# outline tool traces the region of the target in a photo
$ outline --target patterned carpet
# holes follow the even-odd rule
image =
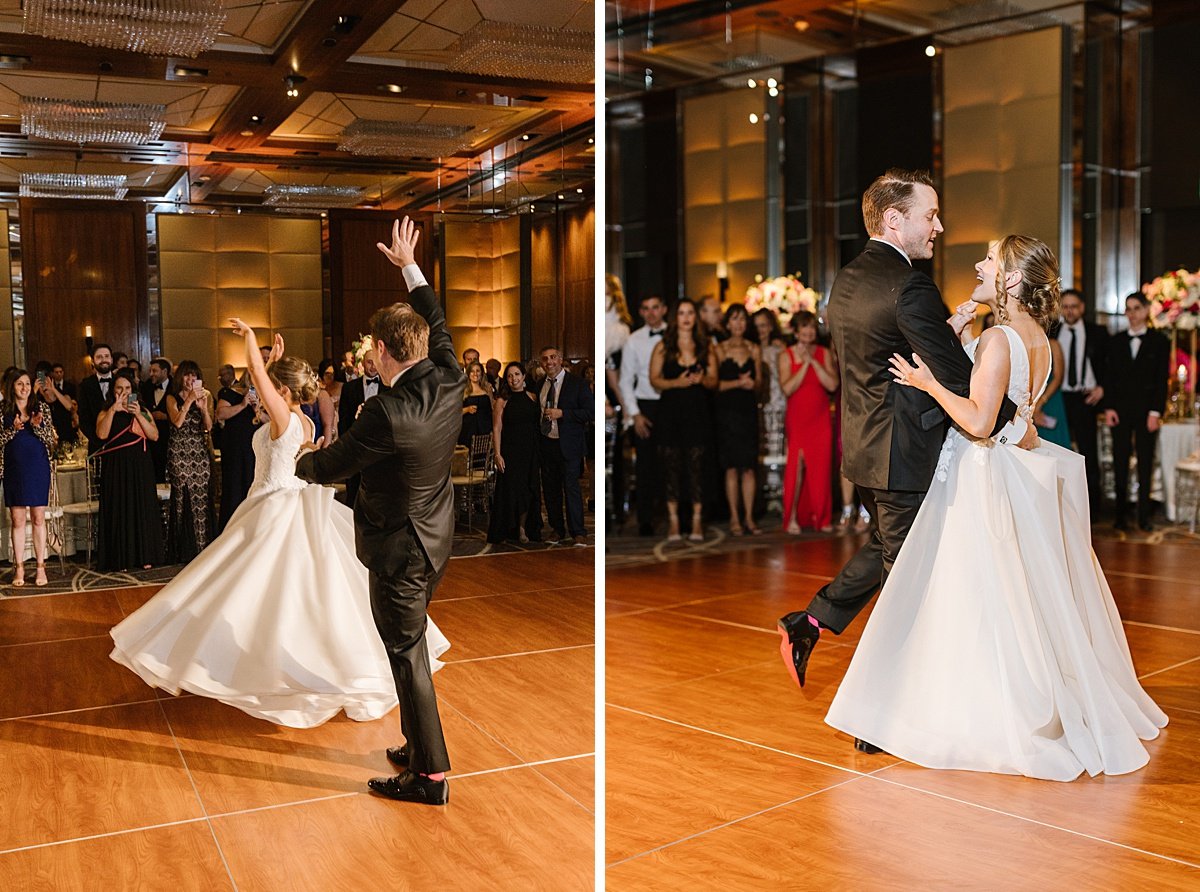
[[[126,572],[101,572],[87,566],[84,553],[65,558],[65,569],[53,555],[47,563],[48,584],[40,588],[33,585],[35,570],[32,560],[25,564],[26,586],[18,588],[11,586],[14,570],[10,562],[0,562],[0,598],[53,594],[166,583],[182,570],[184,565],[165,566]],[[486,542],[487,515],[475,515],[471,530],[461,520],[456,530],[451,559],[517,552],[543,551],[576,547],[569,541],[554,545],[546,543],[510,543],[494,544]],[[585,520],[589,545],[593,544],[594,515],[586,511]]]

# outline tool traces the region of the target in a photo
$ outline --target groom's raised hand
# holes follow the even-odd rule
[[[393,265],[402,268],[415,262],[415,248],[420,235],[415,223],[407,215],[401,220],[393,221],[392,242],[390,247],[380,242],[376,245]]]

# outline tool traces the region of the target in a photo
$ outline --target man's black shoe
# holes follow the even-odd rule
[[[368,787],[374,792],[393,800],[434,805],[445,805],[448,801],[448,780],[434,781],[425,776],[406,771],[393,777],[378,777],[368,780]]]
[[[407,743],[399,747],[389,747],[386,751],[386,755],[389,761],[394,765],[400,768],[408,768],[410,761],[410,753]]]
[[[800,687],[804,686],[807,666],[813,648],[819,639],[819,628],[813,625],[806,611],[797,611],[782,617],[777,623],[781,637],[780,650],[785,666],[795,683]]]

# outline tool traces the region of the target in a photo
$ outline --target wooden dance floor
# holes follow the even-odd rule
[[[1154,544],[1098,540],[1095,546],[1121,610],[1137,670],[1171,724],[1149,745],[1151,763],[1135,774],[1055,783],[1015,777],[922,769],[886,755],[864,755],[822,721],[864,624],[862,616],[840,639],[827,635],[815,649],[804,692],[794,687],[780,662],[775,619],[802,607],[851,555],[858,538],[782,539],[763,549],[615,569],[606,575],[607,643],[607,888],[611,890],[920,889],[1200,889],[1200,542]]]
[[[358,723],[339,717],[311,731],[280,728],[203,697],[159,695],[110,659],[109,629],[154,593],[154,587],[0,599],[0,890],[224,890],[575,889],[591,888],[594,871],[594,548],[558,548],[540,552],[452,560],[431,613],[453,644],[436,679],[452,762],[451,802],[444,808],[390,802],[365,791],[366,778],[391,772],[383,751],[400,740],[398,710],[376,722]]]

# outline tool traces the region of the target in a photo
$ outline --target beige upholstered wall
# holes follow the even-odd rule
[[[11,260],[8,233],[8,211],[0,208],[0,363],[5,368],[15,364],[16,349],[12,300],[11,269]]]
[[[750,124],[749,114],[763,115],[762,90],[740,89],[686,100],[683,111],[684,131],[685,283],[687,297],[695,299],[718,292],[717,264],[723,260],[728,266],[731,299],[740,299],[756,274],[766,274],[766,175],[765,128],[762,122]]]
[[[478,348],[483,362],[493,357],[503,361],[520,358],[520,221],[514,217],[507,220],[483,223],[448,222],[444,225],[445,263],[444,267],[447,323],[459,355],[468,347]]]
[[[989,241],[1013,232],[1035,236],[1047,242],[1060,256],[1060,202],[1063,101],[1062,87],[1063,31],[1054,28],[945,49],[944,63],[944,170],[941,203],[945,232],[939,240],[939,282],[947,305],[954,306],[968,298],[976,283],[973,264],[985,256]]]
[[[213,383],[220,364],[245,365],[244,347],[229,331],[228,318],[241,317],[255,328],[261,344],[268,344],[272,331],[283,333],[288,353],[301,356],[314,365],[323,357],[323,322],[321,254],[321,228],[319,219],[237,216],[161,215],[157,217],[164,354],[174,362],[195,359]]]

